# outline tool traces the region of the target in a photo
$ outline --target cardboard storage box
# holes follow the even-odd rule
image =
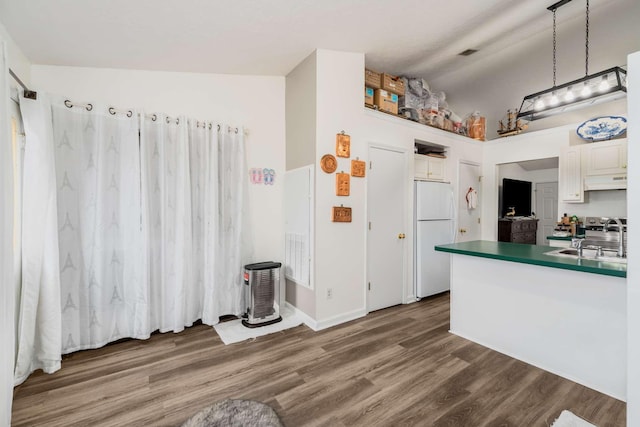
[[[381,76],[381,89],[391,92],[398,95],[405,95],[405,83],[401,78],[384,73]]]
[[[377,72],[367,69],[365,69],[365,86],[370,88],[377,89],[381,88],[381,74]]]
[[[370,105],[374,105],[374,89],[369,87],[365,87],[365,104]]]
[[[387,91],[382,89],[376,89],[374,95],[374,101],[379,110],[391,113],[397,115],[398,111],[398,95]]]

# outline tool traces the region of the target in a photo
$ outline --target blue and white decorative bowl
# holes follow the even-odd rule
[[[584,140],[593,142],[611,139],[619,136],[625,133],[627,129],[627,118],[620,116],[601,116],[586,121],[579,126],[576,131],[577,135]]]

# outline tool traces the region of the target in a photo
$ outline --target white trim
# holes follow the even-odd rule
[[[307,228],[308,236],[309,254],[308,267],[309,273],[306,284],[297,280],[284,274],[285,279],[307,289],[311,290],[315,290],[315,225],[315,174],[316,172],[314,164],[307,165],[285,171],[285,175],[291,172],[307,170],[309,178],[309,223]],[[284,226],[284,235],[286,236],[287,230],[286,223]],[[285,236],[282,246],[286,248],[286,238]],[[284,216],[286,218],[286,212]]]
[[[292,311],[301,319],[303,323],[311,329],[315,331],[319,331],[316,321],[304,312],[299,309],[288,302],[286,300],[284,305],[286,309]]]
[[[316,321],[316,328],[313,330],[317,331],[325,329],[363,317],[367,316],[367,310],[363,306],[363,308],[346,313],[341,314],[324,320]]]
[[[580,124],[580,122],[576,123],[564,125],[555,127],[538,130],[537,131],[527,132],[505,138],[501,137],[485,141],[482,145],[487,146],[498,145],[503,143],[508,144],[512,144],[515,142],[519,142],[520,139],[524,139],[532,137],[539,137],[548,135],[553,134],[557,132],[566,130],[569,131],[574,131]]]
[[[288,302],[285,302],[286,309],[292,310],[302,321],[307,326],[315,332],[325,329],[363,317],[367,316],[367,312],[364,308],[341,314],[324,320],[318,321],[315,320],[310,316]]]
[[[410,187],[411,199],[405,190],[403,200],[403,204],[405,211],[402,226],[409,238],[406,242],[412,242],[405,244],[402,263],[402,296],[401,300],[402,304],[412,303],[416,301],[413,273],[413,244],[414,240],[413,219],[413,172],[411,167],[413,163],[413,157],[409,155],[409,149],[376,142],[369,141],[367,149],[367,162],[371,161],[371,149],[385,150],[398,153],[402,155],[405,166],[405,181],[410,183]],[[368,248],[369,232],[368,228],[369,220],[369,206],[368,202],[369,186],[368,178],[365,182],[365,204],[366,216],[364,225],[365,229],[364,249],[365,257],[365,276],[364,287],[365,315],[371,311],[369,308],[369,298],[368,283],[370,282],[369,271],[369,253]],[[406,274],[409,269],[412,274]],[[407,290],[409,285],[412,291]],[[410,221],[408,215],[412,215]],[[365,165],[365,170],[369,170]],[[407,209],[410,205],[411,209]]]

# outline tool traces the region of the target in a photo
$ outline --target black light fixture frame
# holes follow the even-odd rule
[[[584,104],[596,104],[596,98],[600,98],[617,91],[627,93],[626,82],[627,71],[618,66],[593,74],[575,80],[558,86],[525,96],[519,110],[517,117],[531,121],[544,118],[566,109],[566,106]],[[582,97],[577,93],[575,100],[569,101],[559,100],[558,104],[539,110],[535,110],[534,106],[536,99],[572,86],[580,87],[586,82],[594,80],[610,74],[615,74],[615,84],[612,84],[606,91],[593,91],[588,97]]]
[[[587,0],[586,31],[585,76],[570,82],[556,86],[556,12],[558,8],[573,0],[561,0],[546,8],[554,14],[553,63],[553,87],[542,91],[525,96],[517,114],[517,119],[525,119],[531,121],[544,118],[567,110],[589,105],[620,98],[626,95],[626,70],[620,67],[615,67],[590,75],[588,73],[589,47],[588,37],[589,33],[589,0]],[[593,81],[597,83],[597,79],[611,74],[615,75],[615,84],[610,84],[608,89],[593,91],[587,96],[577,94],[571,101],[557,99],[555,105],[547,105],[540,109],[535,109],[536,100],[548,95],[555,96],[564,89],[575,86],[579,87]]]

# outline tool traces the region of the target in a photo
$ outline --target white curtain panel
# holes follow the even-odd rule
[[[60,278],[61,282],[59,310],[62,314],[62,354],[97,347],[124,337],[148,338],[148,298],[144,265],[144,249],[141,220],[140,163],[137,114],[133,111],[111,113],[106,105],[68,107],[61,98],[52,103],[58,206],[58,226]]]
[[[58,219],[56,205],[56,185],[54,161],[54,139],[52,127],[50,102],[46,94],[39,93],[37,100],[25,99],[21,93],[20,104],[26,136],[24,166],[22,220],[22,283],[18,307],[17,350],[15,373],[15,381],[20,384],[33,370],[40,369],[50,374],[59,369],[61,357],[60,350],[61,343],[60,316],[60,280],[58,260]]]
[[[8,71],[7,57],[5,43],[0,39],[0,186],[3,190],[0,195],[1,204],[0,209],[0,321],[2,325],[0,336],[3,348],[0,352],[0,425],[10,425],[13,387],[15,325],[14,314],[14,306],[15,302],[13,280],[14,273],[12,268],[13,258],[12,246],[13,224],[12,216],[13,210],[13,194],[7,190],[13,187],[12,172],[13,168],[10,142],[8,104],[9,100]]]
[[[203,291],[194,280],[193,240],[192,221],[190,160],[188,138],[189,134],[187,121],[184,117],[174,118],[159,115],[143,116],[141,130],[142,168],[143,172],[144,220],[146,233],[149,280],[151,330],[179,332],[201,317],[203,296]]]
[[[219,200],[218,227],[219,231],[216,264],[216,273],[214,303],[217,312],[223,314],[233,314],[238,315],[244,313],[243,302],[243,268],[244,264],[250,256],[249,251],[250,245],[247,241],[248,234],[247,221],[248,209],[246,209],[247,186],[244,145],[244,130],[240,128],[233,128],[229,126],[221,126],[218,136],[219,144],[218,150],[219,168]]]
[[[202,297],[201,311],[203,323],[211,325],[218,323],[221,314],[217,309],[215,279],[215,260],[217,255],[216,246],[218,238],[217,218],[218,206],[218,136],[217,125],[210,123],[191,120],[189,124],[189,143],[190,159],[192,222],[192,254],[194,275],[193,280],[196,288]]]
[[[104,105],[72,104],[59,97],[49,101],[46,94],[38,94],[38,101],[21,99],[27,137],[24,172],[23,233],[23,279],[20,303],[19,341],[16,376],[20,382],[37,367],[51,373],[60,367],[60,354],[96,347],[126,337],[147,339],[154,330],[179,332],[199,319],[208,324],[217,324],[221,315],[243,313],[243,265],[249,258],[247,188],[243,129],[158,115],[147,115],[111,109]]]

